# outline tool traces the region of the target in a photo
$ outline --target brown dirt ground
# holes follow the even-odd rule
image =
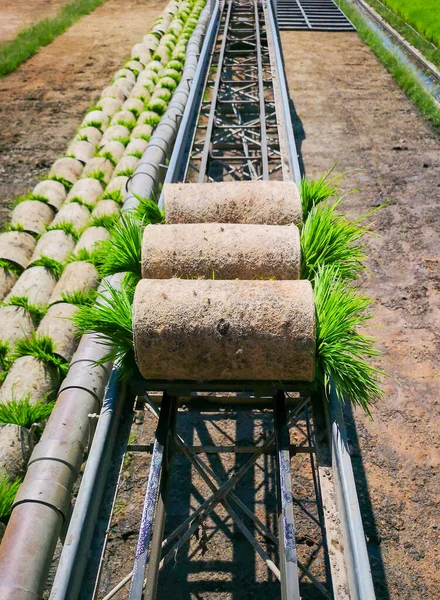
[[[113,74],[129,56],[131,47],[142,39],[166,4],[165,0],[110,0],[90,14],[86,16],[15,71],[0,81],[0,224],[7,222],[10,206],[10,201],[31,189],[48,170],[53,162],[63,153],[88,107],[96,101],[101,90],[108,85]]]
[[[0,44],[10,40],[14,39],[19,32],[38,21],[43,19],[53,17],[63,5],[67,4],[70,0],[35,0],[31,3],[21,0],[11,3],[10,0],[0,0],[0,13],[1,17],[0,28]]]
[[[318,176],[338,161],[337,170],[363,169],[348,175],[346,189],[360,188],[360,192],[349,198],[347,205],[350,215],[359,215],[387,200],[393,200],[374,217],[376,235],[368,239],[369,273],[362,282],[362,290],[375,298],[373,332],[384,354],[377,365],[391,376],[386,382],[383,401],[372,409],[373,421],[357,410],[353,421],[348,414],[349,432],[354,448],[353,459],[364,517],[378,599],[440,599],[439,522],[440,494],[440,373],[438,332],[440,308],[440,220],[438,208],[440,197],[440,140],[368,48],[355,34],[282,32],[282,41],[291,98],[300,121],[295,128],[307,176]]]

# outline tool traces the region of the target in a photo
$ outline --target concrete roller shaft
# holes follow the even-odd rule
[[[142,253],[142,277],[148,279],[166,279],[174,277],[214,279],[298,279],[300,271],[300,240],[298,228],[294,225],[279,226],[206,223],[198,224],[149,225],[144,230]]]
[[[274,181],[233,181],[205,184],[192,183],[178,184],[165,184],[163,190],[164,206],[166,223],[238,223],[279,225],[298,224],[302,221],[302,215],[301,202],[298,189],[294,182]]]
[[[138,283],[135,294],[133,312],[133,329],[136,358],[140,372],[145,379],[186,380],[249,380],[314,381],[316,341],[315,308],[312,287],[308,280],[273,281],[153,279],[143,279]]]

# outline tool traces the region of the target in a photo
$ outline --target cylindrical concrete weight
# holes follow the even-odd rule
[[[229,281],[173,279],[163,280],[144,279],[139,282],[135,293],[133,311],[133,328],[136,359],[142,376],[148,379],[219,380],[247,380],[314,381],[316,341],[315,308],[312,287],[309,281]]]
[[[302,217],[301,203],[297,187],[293,182],[271,181],[251,181],[247,182],[226,182],[207,184],[190,183],[180,184],[164,184],[164,198],[165,218],[167,223],[204,223],[209,222],[284,225],[301,223]]]
[[[206,223],[199,224],[148,225],[144,230],[142,253],[142,277],[149,279],[166,279],[174,277],[216,279],[298,279],[300,270],[300,241],[298,228],[294,226],[251,225]]]

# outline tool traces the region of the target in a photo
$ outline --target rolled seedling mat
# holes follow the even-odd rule
[[[116,125],[121,124],[126,126],[128,123],[129,127],[133,127],[136,123],[136,117],[131,111],[127,110],[121,110],[114,114],[111,120],[111,125]]]
[[[79,140],[77,141],[86,140],[94,145],[98,144],[102,136],[102,132],[98,128],[91,126],[82,127],[75,136],[73,140]]]
[[[99,202],[95,207],[92,212],[92,217],[98,217],[102,216],[115,214],[119,212],[119,205],[116,201],[108,199],[104,199]]]
[[[108,127],[110,119],[108,115],[101,110],[97,109],[98,110],[93,110],[87,113],[84,118],[82,122],[81,126],[84,127],[95,124],[99,124],[99,129],[103,130]]]
[[[40,237],[37,244],[32,257],[31,264],[39,259],[43,256],[45,256],[62,263],[67,259],[72,252],[75,246],[75,240],[72,235],[66,233],[60,229],[56,229],[54,230],[48,231]]]
[[[90,219],[90,211],[84,206],[76,202],[72,202],[64,205],[60,210],[54,219],[51,226],[54,227],[64,224],[69,223],[78,231],[82,230],[86,226]]]
[[[59,210],[63,203],[66,198],[66,190],[63,184],[57,181],[53,180],[46,180],[38,183],[33,190],[33,194],[37,196],[41,196],[47,199],[47,204],[56,210]]]
[[[15,284],[18,279],[18,275],[15,273],[7,269],[2,267],[0,270],[0,301],[4,299],[5,297],[10,291]]]
[[[163,188],[164,196],[165,219],[167,223],[203,223],[207,222],[228,223],[266,224],[277,225],[299,224],[302,219],[301,203],[297,186],[292,182],[266,181],[250,181],[248,182],[226,182],[206,184],[191,183],[179,184],[165,184]]]
[[[123,91],[117,87],[113,85],[105,87],[101,93],[101,98],[113,98],[119,100],[122,104],[125,100],[125,95]]]
[[[80,261],[75,261],[67,265],[55,287],[49,300],[49,304],[54,304],[60,302],[64,302],[63,294],[71,294],[75,292],[86,291],[98,288],[98,274],[97,270],[91,263]]]
[[[130,94],[130,97],[141,100],[145,103],[146,102],[151,98],[151,94],[150,93],[142,84],[138,83],[137,83],[132,90]]]
[[[55,213],[54,209],[44,202],[33,200],[27,200],[19,203],[13,210],[11,218],[11,224],[14,226],[21,225],[25,231],[38,235],[43,233],[46,229],[46,226],[50,224],[54,217]]]
[[[0,338],[1,342],[6,342],[11,348],[18,340],[30,337],[35,330],[35,323],[30,313],[23,307],[11,305],[0,306]]]
[[[133,329],[136,360],[142,376],[147,379],[227,380],[314,381],[316,338],[315,309],[312,287],[309,281],[228,281],[171,279],[163,280],[143,279],[137,284],[133,307]]]
[[[104,153],[108,153],[112,158],[115,163],[116,163],[120,160],[124,153],[126,148],[120,141],[114,140],[107,143],[99,149],[99,154],[104,157]]]
[[[84,178],[78,180],[72,187],[66,199],[66,204],[76,199],[79,199],[91,206],[95,205],[103,190],[101,183],[96,178]]]
[[[107,186],[106,188],[106,192],[120,191],[124,193],[126,193],[127,189],[127,183],[130,177],[126,176],[115,176],[110,182]]]
[[[47,336],[51,338],[54,344],[56,354],[67,362],[70,362],[78,344],[79,338],[74,334],[75,327],[72,320],[79,307],[66,303],[58,303],[51,306],[42,320],[37,330],[37,334]]]
[[[136,139],[138,138],[147,140],[151,137],[153,129],[152,125],[146,124],[139,124],[133,129],[132,134],[132,139]]]
[[[5,403],[12,399],[18,400],[29,397],[31,404],[35,404],[42,399],[51,399],[58,388],[60,383],[60,379],[59,374],[54,366],[46,364],[40,360],[32,356],[23,356],[15,360],[10,369],[0,389],[0,402]]]
[[[14,480],[24,475],[31,453],[31,448],[29,442],[29,430],[16,424],[6,424],[0,424],[0,473],[7,474],[10,478]]]
[[[132,170],[133,174],[139,162],[139,159],[133,156],[124,156],[119,162],[115,169],[115,176],[117,176],[128,170]]]
[[[132,71],[136,71],[139,73],[144,69],[144,65],[138,61],[134,60],[129,60],[125,65],[126,68],[132,70]]]
[[[88,141],[83,140],[81,141],[73,141],[69,146],[67,150],[67,154],[82,162],[84,164],[94,156],[95,152],[95,145]]]
[[[114,115],[122,106],[122,100],[117,98],[102,98],[98,101],[97,105],[104,113],[110,117]]]
[[[36,243],[35,238],[29,233],[17,231],[11,231],[0,234],[0,259],[6,260],[24,269],[27,267],[30,262]]]
[[[13,296],[23,297],[28,299],[29,303],[44,308],[47,304],[56,284],[56,280],[53,274],[47,268],[40,266],[34,266],[27,269],[23,272],[9,294],[6,298],[6,302]]]
[[[85,250],[92,253],[95,248],[96,244],[109,238],[110,236],[109,232],[103,227],[90,227],[84,231],[79,240],[75,248],[75,253],[77,253],[81,250]]]
[[[74,184],[77,180],[81,174],[83,169],[83,164],[79,161],[73,158],[66,157],[57,160],[53,165],[48,176],[53,177],[59,177],[65,179],[68,183]]]
[[[135,75],[130,69],[122,68],[116,72],[114,76],[114,80],[121,78],[125,78],[130,81],[134,84],[136,80],[136,76]]]
[[[106,185],[109,182],[111,177],[114,170],[114,167],[110,160],[106,159],[102,157],[95,157],[89,161],[84,168],[83,175],[84,178],[92,176],[97,172],[102,172],[103,181]]]
[[[105,131],[100,141],[99,145],[102,147],[109,142],[114,140],[118,141],[121,138],[126,138],[130,137],[130,132],[128,128],[122,125],[112,125]]]
[[[147,225],[144,231],[142,251],[142,277],[148,279],[166,279],[174,277],[216,279],[298,279],[300,271],[300,238],[298,228],[293,225],[280,226],[264,225],[202,223],[192,224]]]
[[[130,155],[133,153],[143,153],[147,147],[149,143],[145,140],[141,138],[137,138],[132,140],[131,140],[125,149],[124,155]]]
[[[122,106],[123,111],[134,111],[139,114],[143,111],[144,105],[144,103],[140,100],[136,98],[130,98],[126,100]]]
[[[113,83],[113,87],[115,87],[119,89],[123,92],[125,99],[129,96],[130,92],[134,85],[133,83],[124,78],[120,78],[122,79],[118,79]]]

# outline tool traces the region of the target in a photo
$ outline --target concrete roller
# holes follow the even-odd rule
[[[311,284],[307,281],[229,281],[172,279],[164,280],[142,279],[136,289],[133,308],[133,329],[136,358],[142,376],[147,379],[220,380],[253,380],[314,381],[316,342],[315,307]]]
[[[294,226],[251,225],[206,223],[208,224],[188,224],[148,225],[144,230],[142,256],[142,277],[148,279],[166,279],[174,277],[216,279],[298,279],[300,270],[300,241],[298,228]]]
[[[180,184],[166,184],[163,189],[164,197],[165,218],[167,223],[205,223],[209,222],[284,225],[301,223],[302,217],[301,202],[297,187],[293,182],[271,181],[248,181],[246,182],[226,182],[207,184],[190,183]]]

